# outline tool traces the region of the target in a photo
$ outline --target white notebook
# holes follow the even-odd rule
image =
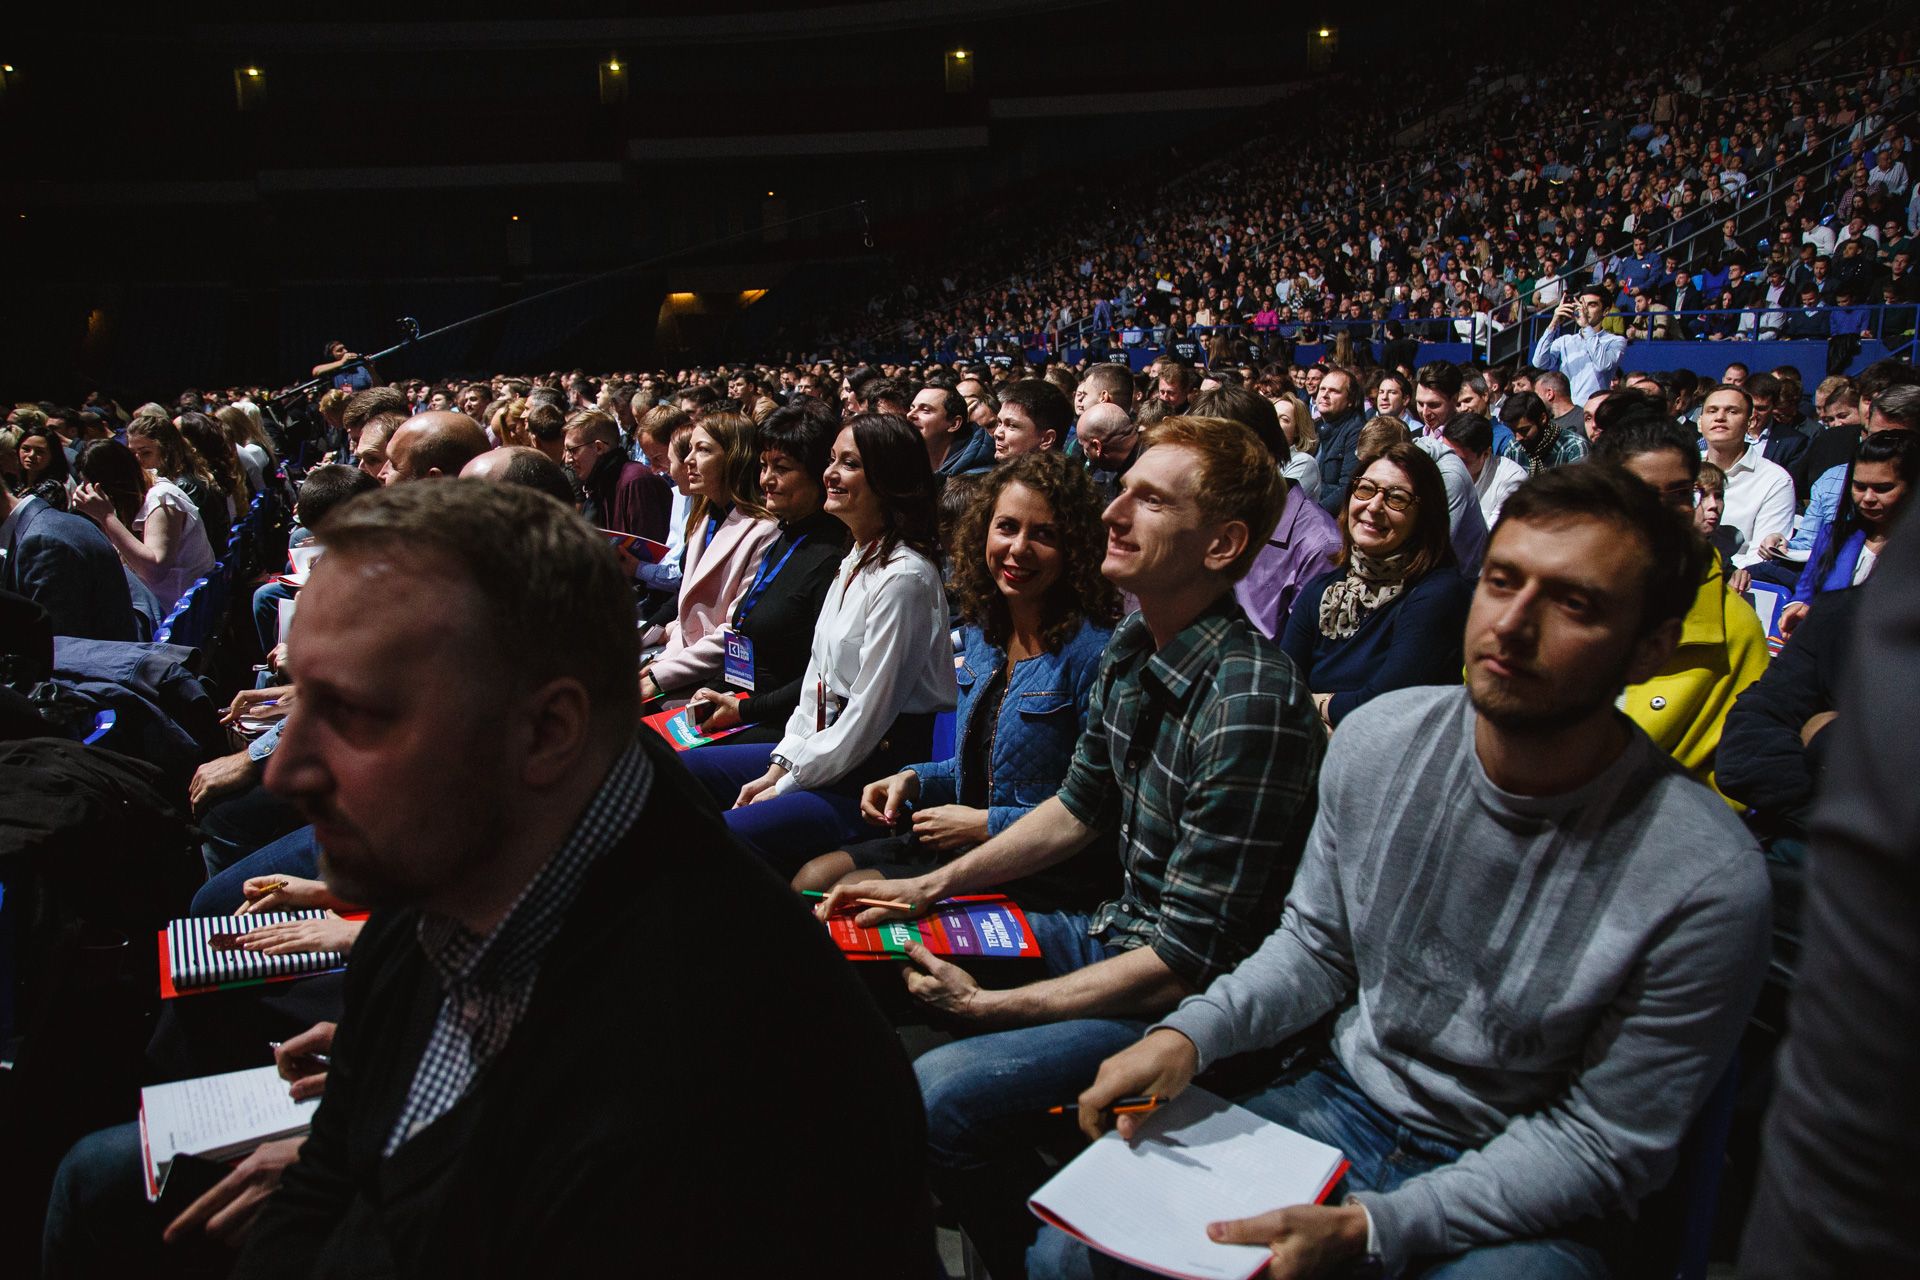
[[[230,940],[251,930],[273,924],[325,917],[322,908],[243,915],[200,916],[171,921],[163,933],[166,974],[176,991],[187,992],[234,984],[308,975],[343,968],[346,962],[345,954],[333,950],[274,955],[233,947]]]
[[[1160,1274],[1194,1280],[1244,1280],[1262,1271],[1272,1254],[1264,1247],[1216,1244],[1205,1235],[1208,1224],[1321,1201],[1348,1167],[1340,1151],[1261,1117],[1202,1089],[1190,1088],[1153,1114],[1132,1144],[1109,1131],[1031,1196],[1029,1206],[1037,1216],[1102,1252]]]
[[[319,1098],[295,1102],[289,1095],[290,1085],[270,1066],[143,1088],[141,1097],[140,1126],[148,1200],[158,1200],[177,1156],[188,1155],[222,1162],[236,1158],[267,1142],[307,1132]]]

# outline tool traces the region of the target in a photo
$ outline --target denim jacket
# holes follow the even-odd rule
[[[1058,791],[1087,720],[1090,695],[1111,630],[1084,622],[1058,653],[1041,653],[1014,666],[1001,706],[989,756],[988,829],[994,836]],[[1006,661],[1005,652],[989,643],[979,627],[970,625],[962,630],[962,654],[956,659],[957,704],[953,758],[911,766],[920,779],[919,807],[958,803],[965,789],[960,774],[964,745],[979,698]]]

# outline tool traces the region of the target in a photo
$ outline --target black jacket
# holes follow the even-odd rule
[[[1852,641],[1860,590],[1850,589],[1822,594],[1761,678],[1741,692],[1726,716],[1716,756],[1716,778],[1723,793],[1754,808],[1763,818],[1802,832],[1823,770],[1824,732],[1803,746],[1800,729],[1817,714],[1834,709]]]
[[[808,1274],[925,1273],[935,1265],[924,1181],[925,1131],[918,1087],[898,1044],[852,972],[798,898],[737,844],[664,741],[639,735],[656,773],[642,816],[589,876],[541,970],[533,1000],[506,1047],[460,1104],[385,1160],[380,1152],[406,1095],[441,999],[437,979],[416,942],[417,911],[375,913],[354,952],[325,1098],[301,1156],[248,1235],[235,1277],[715,1275],[773,1270]]]
[[[783,527],[779,537],[769,546],[764,562],[767,567],[778,565],[798,538],[805,538],[778,574],[768,582],[762,596],[737,629],[754,642],[755,689],[740,708],[743,721],[779,733],[798,704],[815,626],[827,594],[848,549],[848,530],[842,522],[823,511]]]

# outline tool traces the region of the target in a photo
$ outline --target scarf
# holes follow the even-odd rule
[[[1319,628],[1322,635],[1330,640],[1344,640],[1352,637],[1367,617],[1399,596],[1404,590],[1409,553],[1403,550],[1383,558],[1375,558],[1354,547],[1350,551],[1346,574],[1329,585],[1322,596],[1319,608]]]

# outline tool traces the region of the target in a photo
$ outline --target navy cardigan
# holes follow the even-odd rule
[[[1328,587],[1346,572],[1342,567],[1310,581],[1296,601],[1280,641],[1313,693],[1334,693],[1327,710],[1330,723],[1337,725],[1351,710],[1381,694],[1404,687],[1458,683],[1462,680],[1464,627],[1474,588],[1453,566],[1442,566],[1414,581],[1394,600],[1365,618],[1353,636],[1340,641],[1326,638],[1319,630],[1320,603]]]

